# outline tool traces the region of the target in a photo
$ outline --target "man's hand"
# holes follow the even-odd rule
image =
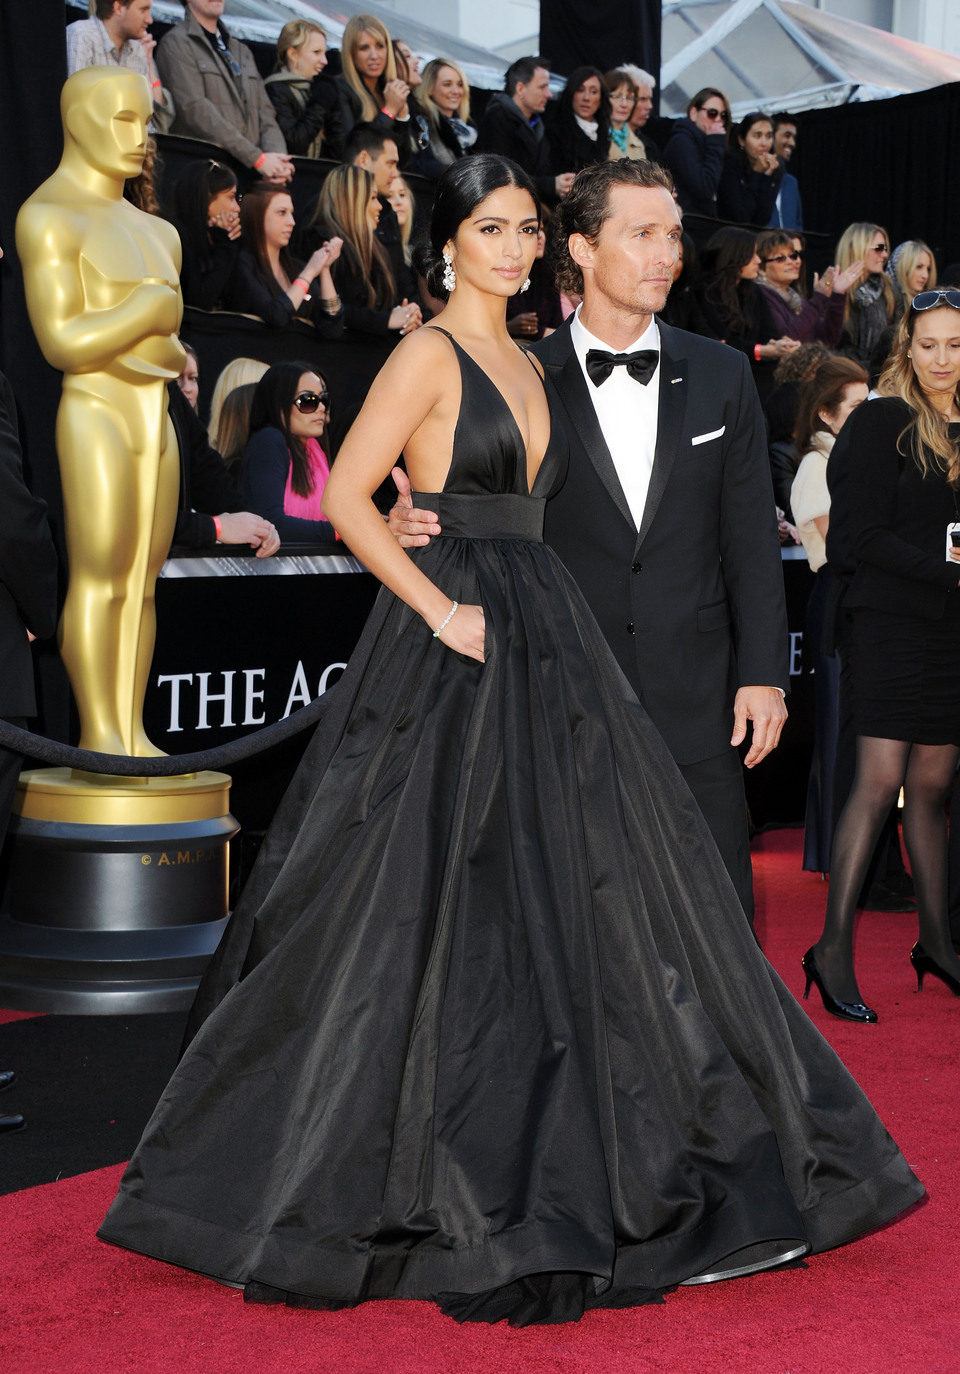
[[[753,722],[753,735],[751,745],[744,760],[746,768],[752,768],[777,747],[782,729],[788,714],[783,696],[777,688],[765,686],[744,686],[737,691],[734,704],[735,725],[730,745],[737,747],[746,739],[748,720]]]
[[[400,467],[395,467],[391,473],[398,492],[398,498],[387,517],[387,527],[403,548],[421,547],[429,544],[431,536],[439,535],[441,530],[435,513],[414,508],[412,504],[410,480]]]
[[[294,172],[293,163],[287,154],[276,152],[265,152],[256,170],[263,180],[287,183],[292,179]]]
[[[564,197],[569,191],[575,178],[575,173],[571,172],[566,172],[557,175],[554,180],[556,194],[560,198]]]
[[[256,549],[256,557],[266,557],[275,553],[280,546],[280,538],[273,524],[259,516],[249,512],[223,513],[219,517],[221,535],[220,542],[227,545],[247,544]]]

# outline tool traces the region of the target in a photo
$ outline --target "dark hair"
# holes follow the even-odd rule
[[[762,263],[768,259],[772,251],[778,247],[788,245],[792,248],[792,241],[795,236],[791,231],[781,228],[773,228],[763,231],[758,237],[756,243],[756,249],[760,256]]]
[[[430,295],[445,301],[449,295],[442,281],[444,268],[442,254],[445,244],[455,237],[460,226],[486,197],[502,187],[514,186],[526,191],[532,200],[539,222],[541,215],[540,201],[534,184],[525,171],[509,159],[496,154],[477,154],[456,160],[437,181],[428,243],[420,243],[414,253],[415,270],[425,279]]]
[[[271,289],[279,289],[279,284],[274,276],[267,253],[264,225],[266,212],[271,201],[278,195],[289,194],[285,184],[268,182],[254,185],[245,193],[241,204],[240,219],[243,241],[255,259],[265,281]],[[286,246],[279,251],[279,263],[290,281],[294,281],[299,267]]]
[[[723,103],[729,124],[730,119],[729,110],[729,103],[724,93],[717,88],[706,87],[701,89],[688,100],[686,107],[687,114],[691,108],[701,109],[713,96],[719,98]]]
[[[304,441],[290,432],[289,419],[298,390],[299,380],[304,373],[320,374],[315,363],[301,361],[285,361],[271,365],[256,386],[250,414],[250,435],[268,427],[278,429],[283,435],[291,460],[291,485],[294,492],[303,497],[309,496],[314,488],[313,475],[307,461]]]
[[[210,204],[219,193],[237,187],[237,179],[231,169],[218,161],[207,159],[192,162],[185,167],[173,185],[168,204],[168,216],[175,225],[181,237],[184,259],[201,271],[208,268],[212,254],[212,240],[208,224]]]
[[[610,95],[622,85],[628,86],[632,91],[635,103],[638,96],[639,88],[635,79],[630,73],[620,68],[615,68],[605,72],[602,83]]]
[[[112,16],[114,0],[96,0],[95,7],[95,12],[96,16],[99,20],[104,21]],[[118,0],[123,8],[127,8],[133,0]]]
[[[770,116],[760,111],[752,111],[743,117],[732,129],[732,136],[738,141],[734,144],[739,149],[739,140],[744,139],[751,128],[758,122],[765,122],[773,126]]]
[[[550,70],[550,64],[548,60],[540,56],[527,56],[516,59],[507,69],[504,80],[504,89],[506,94],[512,97],[515,93],[518,84],[528,84],[538,69]]]
[[[598,126],[597,135],[597,145],[598,159],[606,156],[609,137],[611,104],[609,92],[604,83],[604,75],[596,67],[585,65],[574,70],[568,78],[563,90],[555,103],[552,119],[552,124],[574,121],[573,98],[577,91],[592,77],[598,81],[600,101],[595,117]]]
[[[227,465],[233,464],[242,454],[250,433],[250,422],[252,406],[257,387],[257,383],[247,383],[236,387],[227,394],[220,411],[214,447]]]
[[[374,161],[380,155],[387,140],[396,142],[393,132],[386,132],[369,122],[358,122],[351,131],[346,142],[341,162],[352,164],[358,155],[366,151]]]
[[[827,427],[818,413],[822,410],[833,411],[842,403],[846,386],[857,383],[868,384],[868,372],[852,359],[839,355],[834,355],[822,362],[812,377],[804,385],[799,398],[794,437],[797,454],[801,459],[810,448],[814,435],[820,432],[827,432]]]
[[[391,42],[398,78],[409,84],[410,69],[406,57],[400,50],[399,43],[406,41],[401,39],[392,38]]]
[[[624,159],[602,162],[584,169],[578,173],[569,192],[560,202],[555,211],[552,251],[560,289],[569,294],[582,295],[584,286],[582,272],[569,253],[568,241],[572,233],[580,234],[592,243],[596,243],[604,223],[610,216],[610,195],[613,188],[620,185],[635,186],[645,189],[662,189],[673,195],[673,181],[669,171],[658,164],[638,159]]]
[[[748,293],[745,288],[750,284],[741,281],[740,272],[751,260],[756,250],[757,236],[748,230],[733,226],[724,226],[716,231],[707,242],[702,259],[702,277],[704,284],[704,299],[718,308],[727,328],[733,332],[744,333],[749,326],[745,308]]]
[[[773,126],[774,132],[782,125],[786,125],[797,126],[797,119],[795,115],[785,111],[781,111],[770,116],[771,122]]]

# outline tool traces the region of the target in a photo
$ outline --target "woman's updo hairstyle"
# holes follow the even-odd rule
[[[442,258],[443,248],[456,234],[460,226],[484,199],[495,191],[507,186],[516,186],[530,195],[539,222],[541,218],[541,205],[535,186],[525,171],[511,160],[496,154],[477,154],[457,160],[446,170],[437,183],[430,228],[429,241],[419,244],[413,255],[414,268],[425,280],[428,291],[437,299],[446,301],[448,293],[443,284],[444,264]]]

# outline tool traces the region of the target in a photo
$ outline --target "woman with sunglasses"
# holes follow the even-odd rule
[[[837,244],[836,261],[839,271],[844,272],[858,261],[862,264],[859,274],[847,292],[844,313],[844,328],[840,343],[841,350],[858,361],[870,371],[875,354],[883,344],[885,333],[894,321],[896,312],[896,296],[885,269],[889,253],[889,238],[884,229],[869,222],[855,222],[845,229]]]
[[[477,140],[477,130],[470,118],[470,89],[463,70],[451,58],[440,57],[430,60],[424,69],[420,91],[420,103],[429,136],[428,146],[415,152],[409,169],[435,181],[452,162],[469,152]]]
[[[833,348],[838,344],[843,330],[845,294],[862,270],[862,263],[856,260],[842,272],[837,266],[829,266],[821,277],[815,275],[813,295],[809,298],[802,296],[796,287],[802,268],[802,252],[795,246],[793,234],[780,228],[761,233],[757,241],[762,274],[758,279],[778,333],[805,342],[821,341]]]
[[[841,526],[846,553],[855,559],[855,570],[845,601],[853,620],[850,662],[857,757],[855,780],[834,834],[829,895],[823,932],[803,958],[808,988],[815,983],[828,1012],[855,1022],[875,1022],[878,1015],[862,998],[852,963],[855,907],[880,829],[903,787],[903,831],[917,896],[920,938],[909,956],[920,985],[928,972],[960,996],[960,963],[951,943],[947,903],[947,834],[944,810],[960,757],[960,549],[955,542],[960,526],[960,290],[944,290],[915,295],[899,325],[890,357],[878,384],[880,398],[858,408],[836,442],[829,468],[832,508],[828,551],[832,563],[840,564],[831,535]]]
[[[761,226],[769,224],[785,170],[773,150],[773,125],[769,117],[757,111],[745,116],[735,128],[725,155],[717,193],[717,211],[720,218],[742,223]]]
[[[272,365],[256,385],[250,416],[250,436],[243,453],[240,500],[245,507],[273,523],[282,542],[327,542],[336,538],[331,524],[322,517],[320,501],[330,472],[329,461],[321,445],[329,414],[329,397],[324,382],[309,364],[289,361]]]
[[[677,199],[684,212],[717,218],[717,196],[727,145],[727,133],[730,123],[730,109],[726,97],[717,88],[703,88],[689,102],[686,118],[678,120],[664,150],[664,160],[674,177]]]
[[[224,296],[224,308],[260,317],[269,327],[282,328],[296,316],[312,322],[318,334],[327,340],[341,337],[344,329],[340,300],[330,271],[340,256],[342,241],[332,235],[314,249],[306,263],[299,263],[288,250],[295,222],[292,198],[283,186],[275,183],[254,186],[243,198],[240,220],[244,243],[235,273]]]

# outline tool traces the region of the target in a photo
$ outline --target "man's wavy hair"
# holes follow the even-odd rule
[[[618,186],[635,186],[646,189],[664,189],[672,195],[674,184],[670,173],[661,165],[644,160],[626,158],[600,163],[581,170],[576,177],[569,192],[560,202],[553,219],[553,255],[559,287],[567,294],[582,296],[584,288],[582,271],[569,252],[569,237],[575,233],[580,234],[594,245],[598,240],[603,224],[610,216],[610,192]]]

